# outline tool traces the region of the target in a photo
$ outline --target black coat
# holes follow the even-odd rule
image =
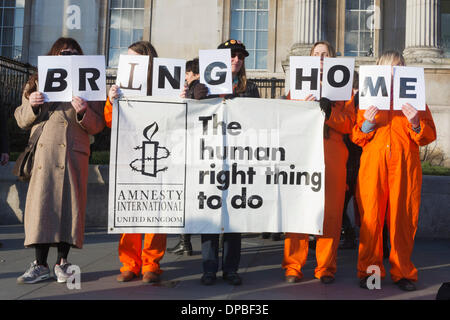
[[[229,94],[224,97],[226,99],[230,99],[236,97],[247,97],[260,98],[260,96],[257,85],[253,82],[249,80],[247,80],[247,84],[246,89],[245,91],[241,93],[237,93],[233,92],[233,94]],[[207,97],[209,98],[213,98],[218,97],[221,95],[211,95]]]

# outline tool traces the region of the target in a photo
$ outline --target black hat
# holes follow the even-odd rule
[[[245,57],[249,56],[249,54],[245,47],[245,45],[239,40],[230,39],[226,41],[218,46],[218,49],[231,49],[231,51],[240,51],[244,53]]]

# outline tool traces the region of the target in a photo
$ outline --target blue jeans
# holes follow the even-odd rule
[[[237,272],[239,266],[241,250],[241,233],[223,233],[224,238],[222,260],[222,271],[226,273],[231,272]],[[215,273],[219,270],[219,234],[201,234],[202,249],[203,269],[204,273],[210,272]]]

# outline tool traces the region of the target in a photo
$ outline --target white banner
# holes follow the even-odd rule
[[[323,148],[323,127],[324,117],[317,102],[240,98],[225,101],[221,99],[191,100],[158,100],[153,96],[125,101],[119,100],[113,108],[110,173],[108,229],[110,233],[176,233],[267,232],[293,232],[322,235],[325,185]]]

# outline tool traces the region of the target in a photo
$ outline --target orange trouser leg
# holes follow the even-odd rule
[[[324,276],[334,276],[337,269],[337,255],[341,232],[342,220],[342,214],[344,206],[346,183],[346,172],[347,150],[341,150],[341,146],[332,142],[329,143],[325,142],[325,175],[325,194],[324,217],[323,235],[316,237],[316,254],[317,266],[315,269],[315,277],[320,278]]]
[[[362,278],[372,274],[368,269],[371,265],[380,267],[381,278],[385,278],[385,270],[383,264],[383,231],[384,221],[388,203],[388,192],[387,171],[385,165],[385,154],[363,154],[361,158],[360,169],[358,177],[356,196],[360,212],[361,225],[360,230],[359,246],[357,270],[357,277]]]
[[[342,137],[340,135],[337,140],[329,139],[324,140],[325,170],[325,194],[324,225],[323,236],[317,237],[316,248],[316,254],[317,266],[315,270],[315,277],[320,278],[323,276],[335,276],[337,255],[342,223],[342,213],[344,204],[346,185],[346,163],[348,155],[348,151],[342,141]],[[308,252],[308,235],[304,235],[288,233],[285,240],[284,257],[282,266],[286,271],[285,275],[298,275],[302,276],[301,269],[306,263]]]
[[[307,260],[308,252],[308,235],[295,233],[286,233],[285,237],[284,248],[284,256],[282,264],[282,268],[285,269],[285,276],[296,276],[303,277],[301,270],[305,264]]]
[[[396,159],[393,157],[401,157],[397,154],[391,156],[401,164],[390,168],[393,172],[390,171],[389,181],[390,191],[389,201],[390,211],[390,217],[389,222],[391,249],[389,259],[391,266],[390,272],[392,280],[395,282],[403,278],[413,281],[417,281],[418,277],[418,272],[411,260],[413,250],[415,234],[417,230],[418,218],[420,206],[421,186],[421,171],[419,158],[407,158],[407,162],[401,162],[401,159]]]
[[[160,268],[159,262],[163,257],[165,253],[166,247],[166,234],[145,234],[144,241],[144,247],[142,251],[142,273],[148,272],[148,271],[160,274],[163,272]]]
[[[142,238],[142,234],[122,234],[119,243],[118,252],[119,250],[119,258],[123,265],[120,270],[122,272],[126,271],[130,271],[138,275],[141,269],[142,264],[141,257]]]

